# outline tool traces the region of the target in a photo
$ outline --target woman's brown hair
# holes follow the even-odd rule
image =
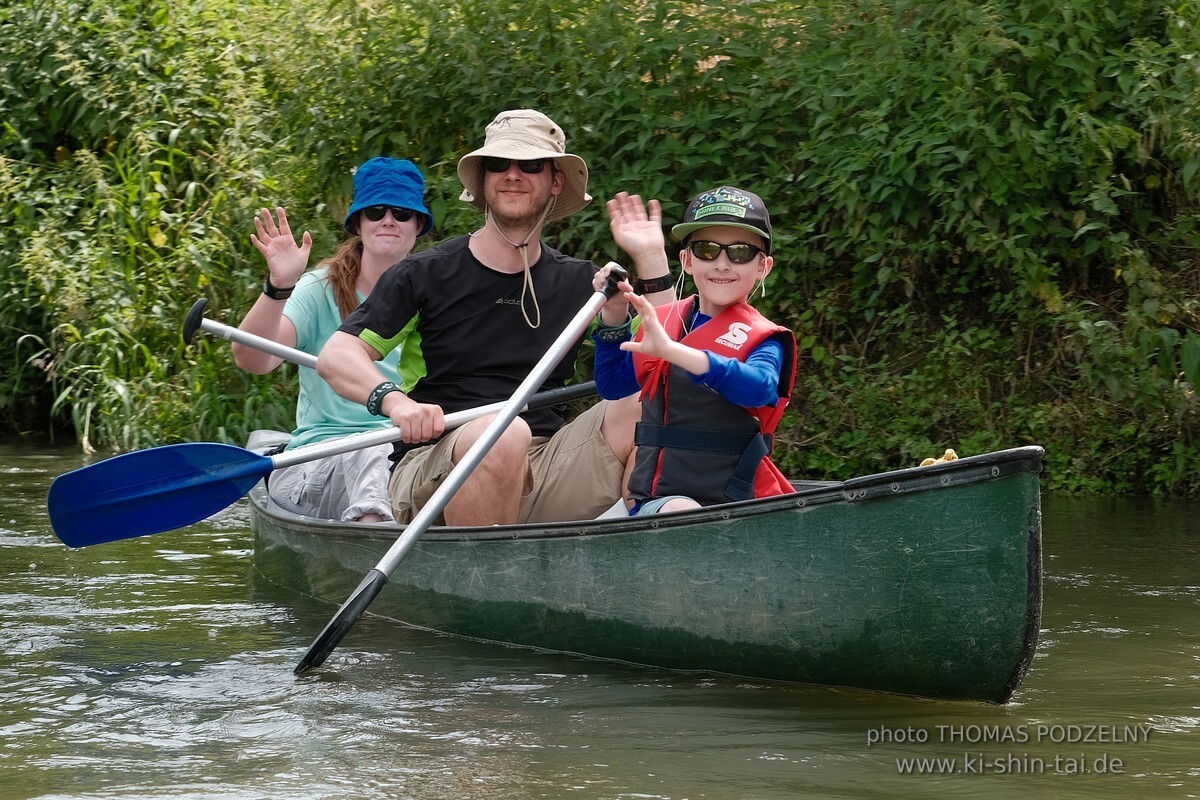
[[[333,255],[322,264],[328,265],[328,280],[333,290],[335,300],[340,314],[343,319],[359,306],[356,284],[360,272],[363,249],[361,236],[354,235],[344,241]]]

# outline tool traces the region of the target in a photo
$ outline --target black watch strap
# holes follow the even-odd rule
[[[639,294],[644,294],[664,291],[671,288],[675,282],[669,272],[668,274],[657,278],[643,280],[639,279],[635,280],[634,285],[635,291]]]
[[[281,288],[276,287],[271,283],[269,275],[264,279],[262,291],[269,298],[277,300],[285,300],[291,296],[295,287]]]

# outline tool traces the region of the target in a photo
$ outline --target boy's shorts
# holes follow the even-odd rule
[[[528,523],[593,519],[611,507],[621,497],[624,466],[616,457],[601,433],[607,402],[600,401],[565,425],[551,437],[534,437],[529,450],[530,466],[517,522]],[[410,452],[393,468],[388,487],[396,522],[409,523],[453,469],[452,453],[463,428],[456,428],[436,443]],[[437,523],[445,524],[440,514]]]
[[[662,507],[672,500],[676,499],[689,500],[693,499],[683,495],[668,495],[649,500],[639,506],[633,514],[635,516],[648,516],[660,513]]]

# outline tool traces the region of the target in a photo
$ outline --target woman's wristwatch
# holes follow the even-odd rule
[[[290,297],[294,290],[295,286],[284,288],[275,287],[270,280],[269,274],[264,280],[264,284],[262,289],[262,293],[271,299],[280,300],[284,300]]]

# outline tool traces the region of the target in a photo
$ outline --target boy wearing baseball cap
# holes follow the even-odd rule
[[[672,236],[683,244],[679,257],[685,274],[692,277],[697,294],[655,309],[628,284],[603,307],[593,338],[597,344],[595,371],[600,395],[611,400],[641,392],[642,417],[635,434],[636,458],[628,485],[633,515],[685,510],[727,502],[789,493],[795,490],[770,459],[772,436],[789,400],[795,377],[796,349],[793,332],[766,319],[747,302],[772,269],[770,216],[760,196],[737,187],[720,186],[698,194],[689,204],[683,221],[671,229]],[[633,334],[630,306],[640,315],[640,328]]]

